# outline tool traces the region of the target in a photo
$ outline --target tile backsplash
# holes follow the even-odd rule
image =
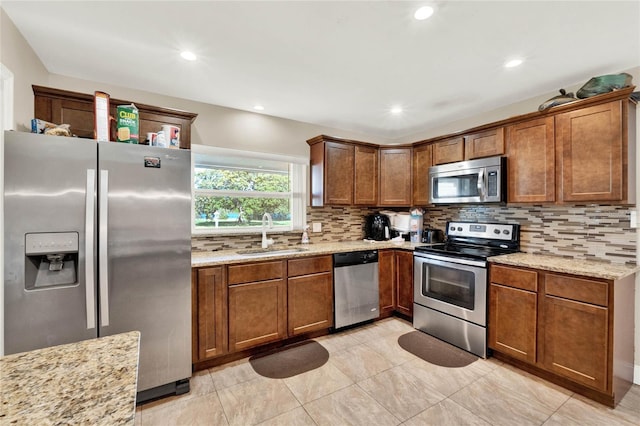
[[[636,263],[637,230],[630,227],[630,211],[634,206],[580,205],[563,206],[539,205],[496,206],[488,205],[468,205],[464,206],[440,206],[427,209],[424,218],[425,227],[444,229],[448,220],[512,222],[521,224],[521,249],[528,253],[549,254],[572,258],[595,259],[615,263]],[[311,243],[360,240],[364,235],[364,219],[367,215],[381,210],[376,208],[342,207],[311,208],[307,208],[307,223],[320,222],[323,230],[318,233],[309,232]],[[209,251],[258,247],[262,238],[259,234],[230,236],[193,236],[192,245],[194,251]],[[302,231],[282,233],[269,233],[268,237],[274,239],[277,245],[294,245],[300,242]],[[399,211],[408,211],[408,209],[391,209]]]

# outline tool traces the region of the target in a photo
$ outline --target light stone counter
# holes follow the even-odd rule
[[[384,241],[377,241],[373,242],[361,240],[359,241],[313,243],[306,245],[296,245],[295,248],[306,249],[303,251],[283,254],[271,253],[267,253],[259,255],[245,255],[237,253],[242,249],[236,250],[225,250],[209,252],[192,252],[192,267],[215,266],[229,264],[251,262],[269,260],[279,260],[291,258],[346,252],[364,250],[387,249],[397,249],[412,250],[418,246],[429,245],[425,243],[398,242]]]
[[[0,359],[0,424],[41,425],[75,424],[100,425],[134,425],[140,332],[134,331],[121,334],[6,356]]]
[[[571,259],[557,256],[522,253],[516,253],[492,257],[488,259],[492,263],[524,267],[577,275],[614,280],[622,279],[639,271],[640,267],[620,264],[615,264],[589,260]]]

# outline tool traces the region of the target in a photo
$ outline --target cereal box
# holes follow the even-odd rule
[[[134,104],[130,105],[125,105],[117,106],[117,117],[116,121],[117,125],[117,141],[120,142],[139,144],[139,115],[138,110]]]

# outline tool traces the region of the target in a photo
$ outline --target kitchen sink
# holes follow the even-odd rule
[[[298,247],[285,247],[283,248],[265,248],[267,249],[259,248],[253,249],[237,250],[236,253],[245,256],[266,256],[271,255],[292,254],[306,252],[310,249],[306,248]]]

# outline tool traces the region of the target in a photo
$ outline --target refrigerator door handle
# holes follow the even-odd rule
[[[92,329],[96,327],[95,296],[95,261],[94,246],[95,224],[95,187],[96,173],[95,169],[87,169],[86,193],[85,208],[85,285],[87,329]]]
[[[105,327],[109,325],[109,293],[108,266],[108,170],[100,170],[100,188],[99,211],[99,266],[100,306],[101,326]]]

